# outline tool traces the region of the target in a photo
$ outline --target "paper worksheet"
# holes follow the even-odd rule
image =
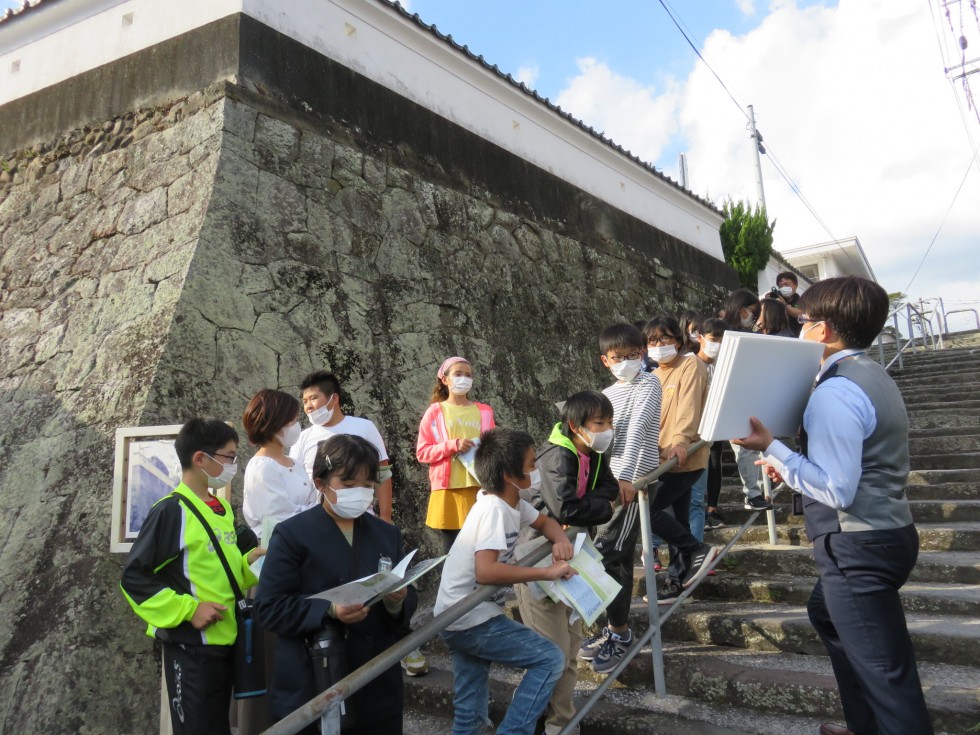
[[[398,591],[441,564],[447,557],[446,555],[421,562],[409,571],[408,566],[417,549],[405,556],[394,569],[386,572],[380,572],[310,596],[309,599],[324,599],[342,606],[360,604],[373,605],[387,595]]]

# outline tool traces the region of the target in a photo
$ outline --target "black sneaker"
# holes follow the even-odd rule
[[[601,648],[609,638],[611,632],[608,627],[603,627],[599,632],[587,638],[582,642],[578,656],[579,659],[587,661],[593,661]]]
[[[759,511],[767,511],[773,509],[773,505],[761,495],[745,499],[744,507],[746,510]]]
[[[623,639],[615,633],[611,633],[598,652],[592,662],[592,668],[597,673],[606,673],[612,671],[621,661],[628,650],[636,645],[636,637],[629,630],[629,639]]]
[[[668,606],[673,604],[681,594],[683,590],[682,586],[668,579],[658,590],[657,595],[657,599],[658,605]]]
[[[725,527],[726,524],[722,516],[716,511],[709,511],[706,515],[704,531],[709,531]]]
[[[699,550],[693,553],[688,560],[687,571],[681,581],[682,587],[686,589],[706,575],[710,564],[720,552],[721,547],[707,544],[702,544]]]

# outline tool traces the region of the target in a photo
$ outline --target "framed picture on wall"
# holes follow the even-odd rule
[[[127,553],[135,540],[151,508],[158,500],[171,492],[181,482],[181,470],[174,446],[181,425],[117,428],[115,439],[115,464],[113,478],[113,493],[110,548],[111,552]],[[217,493],[226,499],[230,499],[230,487],[225,487]]]

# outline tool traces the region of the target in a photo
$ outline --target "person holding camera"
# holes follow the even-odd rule
[[[313,466],[313,483],[322,494],[323,503],[279,523],[272,534],[257,593],[256,607],[259,623],[279,636],[270,694],[272,715],[281,719],[407,635],[417,599],[411,586],[387,595],[376,606],[340,605],[309,596],[382,571],[390,570],[404,555],[401,530],[366,511],[373,501],[375,488],[379,483],[379,454],[374,445],[359,436],[340,434],[319,443]],[[402,735],[403,687],[400,668],[397,663],[344,702],[340,731],[346,735]],[[310,735],[320,731],[317,723],[301,731]]]
[[[777,274],[776,285],[770,292],[768,297],[778,300],[785,306],[792,336],[798,337],[801,329],[798,319],[803,313],[799,306],[800,296],[797,292],[798,284],[798,277],[792,271],[787,271]]]

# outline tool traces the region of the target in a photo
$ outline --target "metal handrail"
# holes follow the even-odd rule
[[[900,370],[904,368],[904,352],[910,347],[915,350],[916,340],[915,329],[918,325],[920,336],[918,340],[924,349],[937,349],[936,336],[932,328],[931,317],[927,318],[923,311],[908,302],[897,307],[888,314],[886,321],[890,318],[893,324],[895,344],[897,351],[895,355],[886,365],[883,338],[884,332],[879,334],[876,341],[878,347],[879,361],[888,371],[897,361]],[[905,344],[901,343],[902,336],[899,327],[899,314],[904,311],[909,337]],[[945,348],[940,334],[939,343],[939,349]]]
[[[645,564],[645,575],[648,603],[648,628],[638,639],[636,645],[627,650],[622,659],[559,733],[559,735],[570,735],[607,690],[647,643],[651,643],[655,692],[658,697],[666,696],[666,688],[663,664],[662,637],[662,625],[708,576],[703,576],[689,587],[685,589],[663,614],[659,612],[656,594],[656,582],[652,564]],[[649,531],[649,509],[646,488],[661,475],[676,465],[676,458],[660,466],[653,472],[638,479],[634,484],[640,492],[640,511],[642,543],[647,559],[654,559]],[[763,511],[754,511],[709,565],[708,571],[713,570]],[[701,440],[688,447],[689,454],[708,444],[706,440]],[[787,486],[783,484],[766,494],[771,499]],[[774,510],[768,510],[770,521],[774,520]]]

